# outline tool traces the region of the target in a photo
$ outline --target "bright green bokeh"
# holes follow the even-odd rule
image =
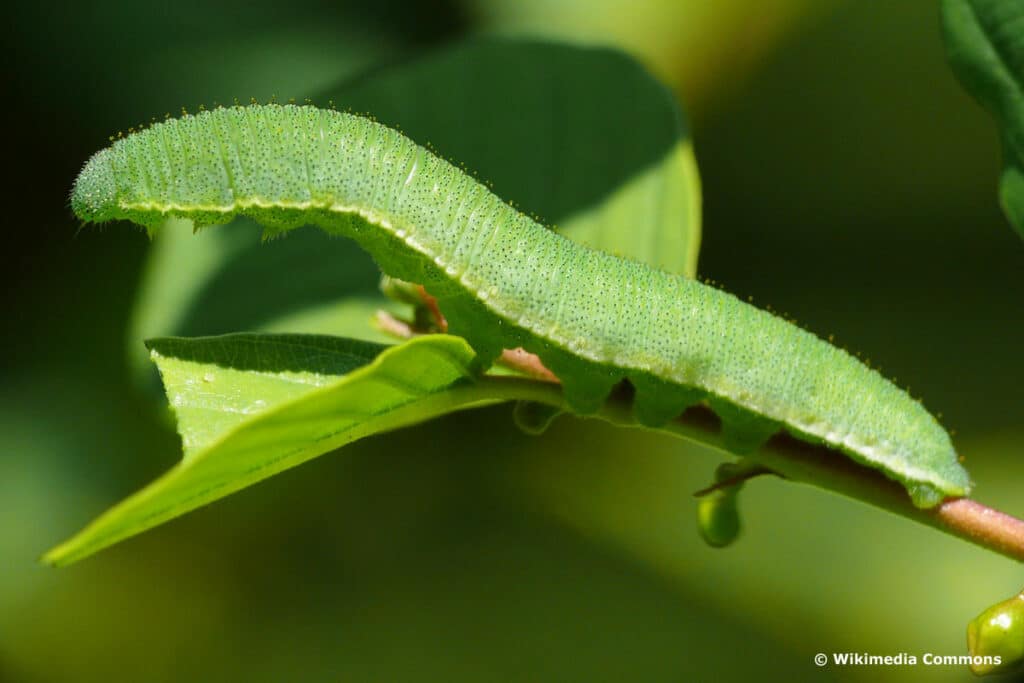
[[[194,3],[155,21],[144,3],[91,3],[54,17],[43,4],[15,6],[9,30],[17,65],[12,110],[22,119],[12,142],[26,185],[17,189],[5,247],[9,333],[0,390],[0,514],[0,678],[25,681],[348,680],[864,680],[974,680],[965,669],[816,669],[809,660],[820,651],[965,653],[964,626],[985,607],[1021,588],[1020,566],[905,521],[816,491],[769,479],[754,480],[742,491],[743,536],[726,550],[709,549],[696,536],[692,492],[711,483],[717,458],[673,441],[565,418],[539,439],[518,433],[505,406],[355,443],[59,572],[35,564],[43,550],[176,463],[180,447],[160,403],[133,391],[121,349],[147,243],[124,228],[78,231],[62,201],[79,165],[111,135],[161,112],[229,97],[304,96],[381,57],[391,62],[429,42],[470,29],[475,15],[443,7],[429,19],[391,1],[328,9],[299,2],[275,9]],[[690,102],[705,198],[702,272],[869,356],[946,417],[984,501],[1021,517],[1022,445],[1019,280],[1024,257],[993,196],[1001,165],[993,122],[961,89],[945,63],[935,1],[908,0],[897,3],[848,3],[799,27],[725,86],[729,95]],[[734,22],[704,39],[724,55],[743,41]],[[714,85],[718,61],[678,64]],[[672,23],[647,15],[628,26],[660,24],[672,42]]]

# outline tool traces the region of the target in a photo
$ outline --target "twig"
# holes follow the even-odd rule
[[[505,366],[523,373],[538,380],[554,384],[560,384],[560,380],[547,368],[543,364],[539,357],[520,348],[504,350],[497,361]]]
[[[876,470],[858,464],[852,460],[826,448],[800,441],[786,434],[781,433],[771,438],[758,452],[747,456],[783,478],[816,486],[867,503],[940,530],[1018,561],[1024,562],[1024,521],[967,498],[948,499],[934,508],[922,509],[913,505],[905,489]],[[481,380],[508,400],[530,400],[564,408],[565,404],[557,379],[540,361],[538,357],[521,349],[504,351],[499,362],[541,381],[518,378],[486,377]],[[720,420],[707,407],[695,406],[660,430],[729,453],[722,440]],[[595,416],[619,426],[640,427],[633,419],[630,398],[614,393]],[[377,321],[382,329],[403,339],[416,335],[409,325],[380,310]]]
[[[544,366],[539,357],[520,348],[504,350],[496,362],[502,365],[535,379],[549,383],[560,384],[559,380],[549,369]],[[413,326],[380,309],[376,314],[376,323],[379,329],[398,338],[407,339],[426,333],[415,330]],[[436,301],[423,290],[423,297],[429,297],[433,302],[436,310]],[[439,320],[447,327],[443,317],[438,310],[437,315]]]
[[[934,508],[922,509],[915,507],[905,489],[876,470],[865,467],[838,453],[821,446],[805,443],[785,434],[773,436],[758,452],[746,456],[787,479],[816,486],[878,507],[945,532],[1018,561],[1024,562],[1024,521],[967,498],[948,499]],[[488,385],[488,394],[500,400],[530,400],[565,408],[560,386],[519,378],[486,376],[479,381]],[[722,438],[720,421],[709,409],[699,406],[691,409],[658,431],[670,433],[728,453]],[[599,412],[593,416],[619,426],[640,427],[633,418],[631,405],[626,397],[614,393]]]
[[[423,285],[416,285],[417,290],[422,300],[423,304],[427,309],[433,319],[434,323],[441,332],[447,332],[448,327],[446,319],[440,310],[436,298],[429,294]]]

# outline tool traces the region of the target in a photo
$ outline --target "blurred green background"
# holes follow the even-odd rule
[[[1020,589],[1024,572],[1008,560],[845,499],[772,480],[753,482],[741,501],[746,533],[733,548],[712,551],[696,537],[692,492],[709,483],[718,456],[675,440],[566,419],[539,440],[516,432],[507,406],[466,414],[354,444],[60,571],[37,565],[39,554],[177,461],[178,443],[159,401],[132,387],[124,336],[148,243],[125,225],[82,230],[67,208],[66,194],[80,165],[115,132],[186,104],[314,93],[351,75],[476,32],[517,33],[623,46],[678,91],[693,125],[706,203],[700,272],[864,353],[944,416],[977,483],[979,500],[1024,516],[1024,411],[1020,397],[1024,247],[1001,218],[994,196],[999,154],[994,126],[961,90],[944,63],[935,2],[864,3],[803,0],[498,1],[217,3],[183,0],[169,5],[108,1],[61,7],[21,2],[9,16],[9,214],[2,268],[5,330],[0,400],[0,681],[394,680],[439,681],[807,680],[969,680],[962,668],[815,668],[815,652],[963,654],[965,623],[984,607]]]

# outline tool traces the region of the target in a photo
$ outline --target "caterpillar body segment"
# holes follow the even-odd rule
[[[424,284],[438,302],[452,333],[467,338],[485,368],[505,349],[521,347],[537,355],[562,381],[568,405],[579,414],[596,411],[614,386],[626,378],[635,388],[635,415],[644,425],[661,426],[694,403],[705,402],[721,417],[727,444],[738,451],[754,448],[775,431],[786,430],[798,438],[830,446],[904,484],[916,504],[925,508],[967,493],[971,485],[946,432],[919,402],[853,357],[800,328],[710,286],[582,246],[545,228],[511,207],[470,176],[395,131],[364,118],[308,106],[255,105],[214,110],[158,124],[120,140],[91,158],[77,180],[70,200],[75,213],[85,221],[129,220],[155,231],[169,216],[190,219],[198,226],[225,223],[242,214],[255,219],[273,235],[309,223],[360,242],[389,276]]]

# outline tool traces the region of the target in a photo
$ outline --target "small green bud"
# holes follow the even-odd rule
[[[1024,661],[1024,590],[1016,596],[988,608],[969,623],[967,633],[969,653],[975,661],[970,664],[972,672],[979,675],[1005,671]]]
[[[737,491],[735,486],[716,490],[702,497],[698,503],[698,527],[701,536],[708,545],[718,548],[728,546],[738,538],[741,528],[737,504]]]
[[[741,477],[748,470],[748,466],[742,463],[724,463],[716,469],[715,479],[718,484],[732,480],[737,480],[725,486],[715,487],[699,494],[697,516],[699,533],[708,545],[718,548],[728,546],[738,538],[741,528],[737,502],[737,495],[745,480]]]
[[[383,294],[389,298],[396,301],[416,306],[423,304],[423,299],[417,285],[400,279],[391,277],[387,275],[382,275],[380,283],[380,289]]]

